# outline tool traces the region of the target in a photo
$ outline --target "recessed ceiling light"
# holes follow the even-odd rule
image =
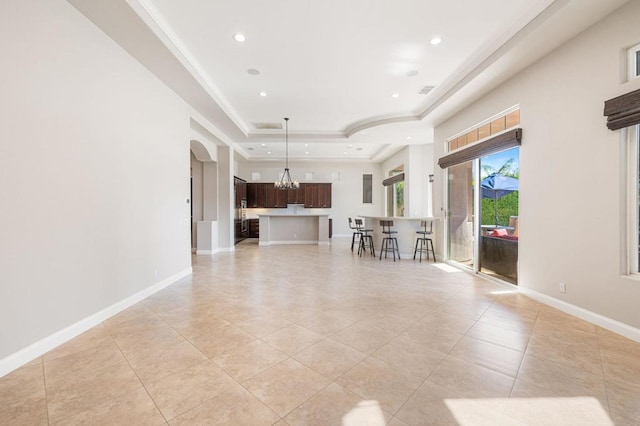
[[[442,42],[442,38],[439,36],[434,36],[430,41],[431,44],[433,45],[437,45],[441,43]]]
[[[306,147],[308,147],[308,144],[306,143],[303,145]]]
[[[233,37],[236,42],[242,43],[246,41],[246,37],[241,33],[235,33]]]
[[[417,75],[418,73],[418,71],[416,70],[409,70],[411,71],[407,71],[406,74],[407,77],[413,77]]]
[[[264,147],[267,145],[263,143],[262,142],[261,146]]]
[[[249,69],[248,68],[247,73],[251,75],[256,76],[260,74],[260,71],[257,69]]]
[[[271,151],[267,151],[267,154],[271,154]]]
[[[343,153],[346,155],[349,153],[346,151]]]
[[[307,151],[304,153],[307,155],[310,153]]]
[[[348,148],[354,147],[353,146],[353,145],[349,143],[347,146],[348,146]]]
[[[411,140],[413,138],[411,136],[407,136],[406,138],[407,140]]]
[[[394,98],[398,98],[399,97],[399,93],[393,93],[391,96]]]
[[[267,95],[267,93],[263,91],[264,92],[260,92],[259,95],[262,97],[266,97]]]

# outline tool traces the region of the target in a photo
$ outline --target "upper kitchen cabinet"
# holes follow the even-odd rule
[[[306,208],[331,208],[331,183],[312,183],[310,184],[306,184],[304,190],[305,196],[304,203]]]
[[[241,201],[247,199],[247,182],[244,180],[234,176],[234,182],[235,204],[236,209],[241,207]]]
[[[264,208],[266,205],[266,185],[274,186],[270,184],[260,183],[247,183],[247,208]]]
[[[287,204],[305,204],[305,195],[304,188],[306,184],[300,184],[300,189],[291,189],[287,190]]]
[[[266,189],[266,203],[264,207],[271,208],[287,208],[287,191],[275,188],[274,184],[264,184]]]
[[[247,208],[286,208],[288,204],[303,204],[308,208],[331,208],[331,183],[301,183],[299,189],[280,190],[275,188],[273,183],[247,183],[246,188]]]

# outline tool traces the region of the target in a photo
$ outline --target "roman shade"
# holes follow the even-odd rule
[[[449,167],[479,158],[500,151],[520,145],[522,137],[522,128],[517,128],[495,136],[476,144],[455,151],[442,157],[438,161],[438,165],[443,169]]]
[[[389,186],[399,182],[404,181],[404,173],[400,173],[384,180],[382,182],[384,186]]]
[[[633,125],[640,124],[640,89],[634,91],[609,100],[605,101],[604,111],[604,115],[607,116],[607,127],[611,130],[616,130]]]

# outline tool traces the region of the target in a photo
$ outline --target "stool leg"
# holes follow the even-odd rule
[[[414,250],[413,260],[415,260],[416,255],[418,248],[418,244],[420,240],[419,238],[415,240],[417,241],[416,242]]]
[[[395,250],[395,246],[394,239],[391,239],[392,253],[394,262],[396,261],[395,254],[396,254]]]
[[[435,264],[436,260],[435,253],[433,246],[433,241],[430,239],[428,239],[427,242],[431,247],[431,252],[433,256],[434,262]],[[428,259],[428,251],[427,252],[427,261]],[[426,246],[428,247],[428,245]],[[426,249],[428,250],[428,248]]]
[[[352,235],[351,250],[353,252],[354,245],[355,239],[356,234],[354,232]]]
[[[380,251],[380,255],[379,260],[381,260],[383,251],[384,251],[385,245],[385,239],[383,238]],[[386,254],[385,252],[385,256],[386,258]]]
[[[397,238],[394,238],[395,247],[398,254],[398,260],[401,260],[399,249],[398,241]]]
[[[375,250],[373,241],[373,237],[371,236],[369,236],[369,245],[371,252],[371,254],[373,257],[377,256],[375,254]]]

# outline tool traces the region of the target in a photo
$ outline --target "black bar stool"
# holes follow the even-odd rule
[[[354,248],[354,244],[356,240],[356,236],[358,237],[358,241],[360,241],[362,237],[361,227],[360,229],[357,225],[358,218],[357,220],[356,218],[356,226],[353,226],[353,222],[351,217],[349,217],[348,220],[350,229],[354,230],[352,237],[351,248],[352,252]]]
[[[396,252],[400,261],[400,256],[397,239],[394,235],[397,234],[397,231],[392,231],[391,228],[393,225],[393,221],[387,220],[381,220],[380,224],[382,227],[382,231],[383,235],[387,235],[383,239],[381,248],[380,253],[380,259],[381,261],[383,251],[386,259],[388,251],[391,251],[393,254],[394,263],[395,261]]]
[[[357,228],[359,228],[361,233],[359,246],[358,251],[358,255],[362,256],[367,251],[367,247],[369,249],[372,256],[375,257],[375,252],[372,235],[369,234],[369,232],[373,232],[373,229],[365,229],[363,224],[362,219],[355,219],[355,223]]]
[[[436,262],[435,253],[433,246],[433,242],[431,238],[433,222],[431,221],[425,221],[421,221],[421,227],[424,229],[420,231],[415,231],[418,235],[415,246],[413,259],[415,260],[416,254],[420,252],[419,259],[421,263],[422,253],[426,253],[426,258],[428,262],[429,258],[429,252],[431,252],[433,256],[434,262]]]

